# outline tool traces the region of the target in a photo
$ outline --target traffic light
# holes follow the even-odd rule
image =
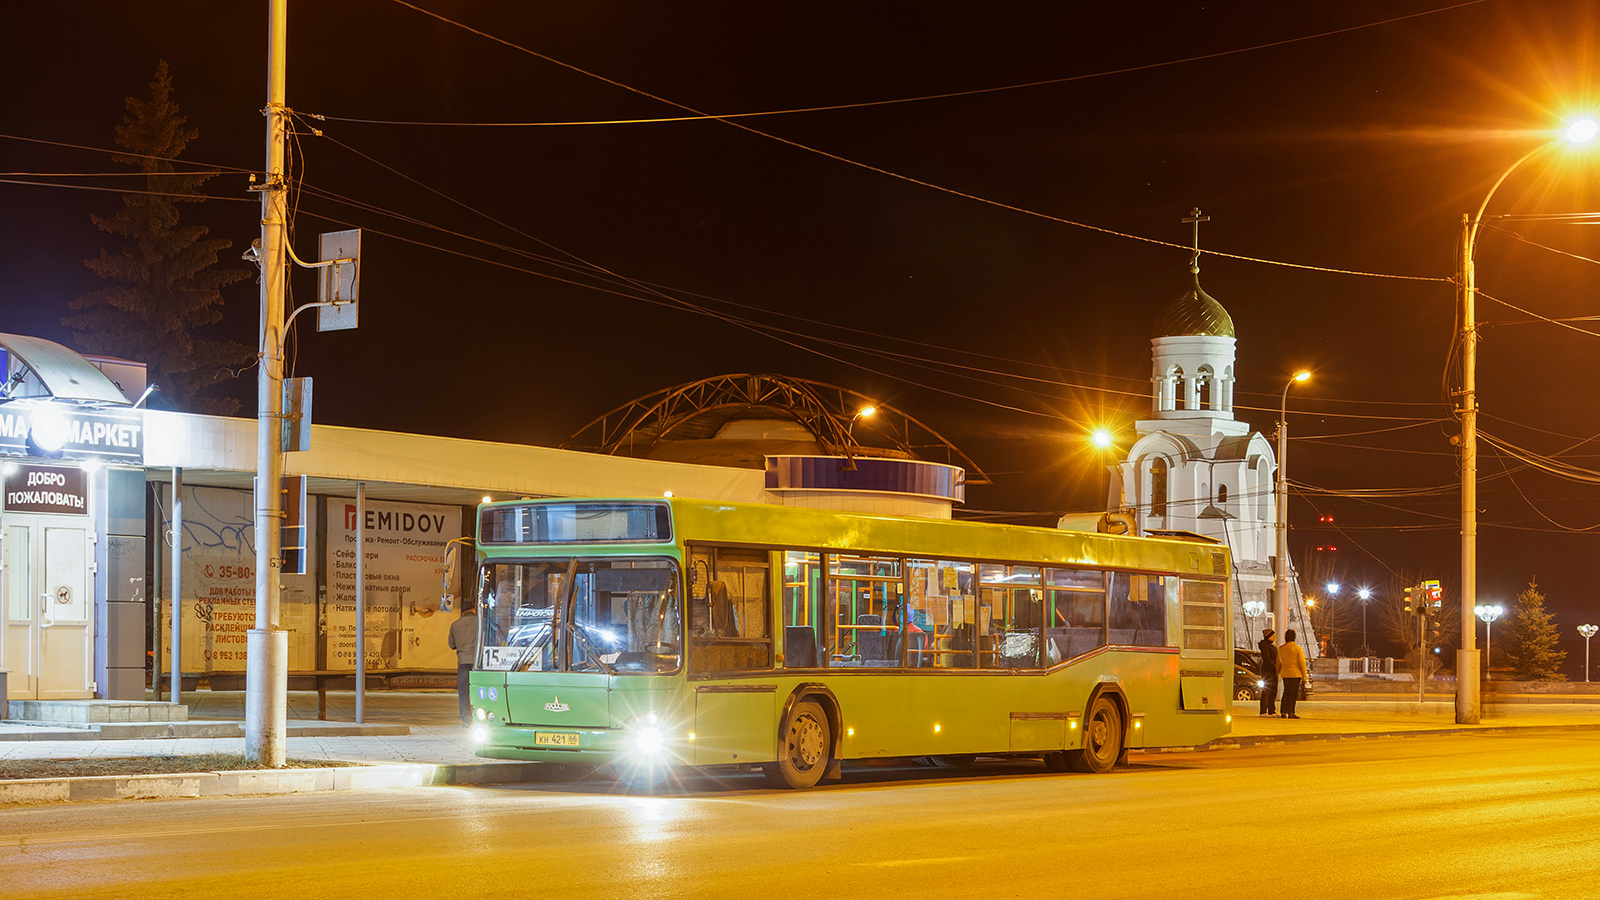
[[[1406,613],[1413,614],[1419,612],[1413,597],[1413,588],[1407,586],[1404,590],[1404,609]]]

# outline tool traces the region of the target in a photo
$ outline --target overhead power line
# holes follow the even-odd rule
[[[397,126],[517,128],[649,124],[778,116],[865,108],[967,97],[1062,84],[1164,68],[1290,45],[1382,26],[1480,4],[1488,0],[1467,0],[1456,4],[1327,31],[1209,53],[1076,75],[1012,84],[897,98],[795,108],[715,114],[698,113],[686,116],[568,121],[481,122],[388,120],[312,114],[318,120]],[[412,9],[431,15],[428,11],[403,2]]]
[[[782,144],[888,177],[997,208],[1102,234],[1180,250],[1189,255],[1195,252],[1192,247],[1085,223],[1007,203],[934,183],[846,157],[748,126],[737,120],[708,113],[563,61],[403,0],[390,0],[417,12],[522,53],[650,99]],[[1302,270],[1397,280],[1450,283],[1453,279],[1446,277],[1378,273],[1283,261],[1211,250],[1201,251],[1211,256]]]

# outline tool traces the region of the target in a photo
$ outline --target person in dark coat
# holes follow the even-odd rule
[[[1263,629],[1263,638],[1257,645],[1260,652],[1260,663],[1259,672],[1261,683],[1259,716],[1276,716],[1275,702],[1277,694],[1278,678],[1278,669],[1277,648],[1274,642],[1275,631],[1271,628]]]

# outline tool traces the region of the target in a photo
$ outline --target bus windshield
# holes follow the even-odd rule
[[[479,669],[502,671],[565,671],[619,674],[676,672],[681,662],[681,608],[678,567],[672,560],[661,558],[600,559],[559,558],[535,561],[486,563],[480,575],[479,615],[481,626]]]

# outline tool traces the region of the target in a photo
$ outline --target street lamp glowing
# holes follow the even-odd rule
[[[1594,139],[1600,132],[1600,125],[1591,119],[1580,119],[1570,124],[1565,133],[1565,140],[1572,144],[1584,144]]]
[[[1371,595],[1370,589],[1363,587],[1358,590],[1358,598],[1365,601],[1370,599]]]
[[[868,405],[861,408],[856,416],[869,418],[876,414],[876,406]]]
[[[1293,381],[1301,383],[1308,381],[1311,377],[1311,372],[1307,370],[1302,370],[1293,374]]]
[[[1328,582],[1325,586],[1327,592],[1331,595],[1337,595],[1340,585],[1336,582]]]
[[[1097,429],[1092,433],[1091,438],[1094,445],[1099,448],[1109,448],[1112,444],[1112,436],[1110,432],[1105,429]]]

